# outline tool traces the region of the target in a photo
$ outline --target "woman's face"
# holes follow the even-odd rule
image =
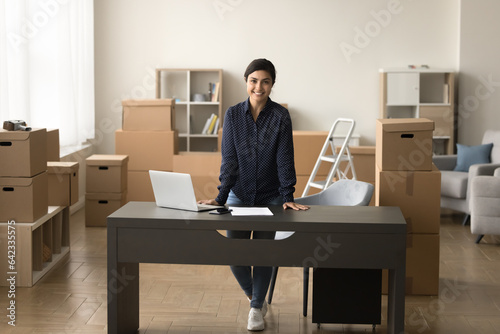
[[[247,92],[251,100],[258,102],[266,102],[271,92],[273,86],[272,79],[270,75],[267,71],[262,70],[258,70],[248,75],[246,83],[247,85]]]

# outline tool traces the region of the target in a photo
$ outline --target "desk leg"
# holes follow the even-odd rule
[[[388,290],[388,318],[387,322],[388,328],[388,333],[397,334],[404,334],[405,299],[405,263],[395,269],[390,269],[388,279],[389,283]]]
[[[107,262],[108,270],[107,274],[108,282],[108,334],[120,334],[137,333],[139,326],[139,263],[121,263],[117,262],[116,229],[108,228],[108,255]]]

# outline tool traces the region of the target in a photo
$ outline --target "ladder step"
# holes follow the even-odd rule
[[[339,157],[337,156],[330,155],[326,155],[324,156],[320,156],[320,159],[323,161],[325,161],[333,163],[335,162],[337,158],[340,158],[340,161],[348,161],[349,159],[347,155],[343,155]]]
[[[323,189],[326,182],[326,180],[322,180],[324,181],[315,181],[310,183],[310,186],[315,188],[322,189]]]

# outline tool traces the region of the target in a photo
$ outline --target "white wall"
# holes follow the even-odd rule
[[[500,22],[498,18],[500,14],[500,2],[496,0],[462,0],[461,19],[460,50],[459,99],[458,136],[458,142],[469,145],[480,145],[483,134],[486,129],[500,130],[500,44],[498,34],[500,30]]]
[[[276,102],[288,103],[295,130],[328,130],[337,117],[353,117],[357,122],[356,133],[361,134],[361,145],[375,145],[375,120],[379,114],[379,68],[405,66],[409,64],[427,64],[432,67],[458,69],[460,3],[455,0],[399,0],[314,0],[310,1],[282,0],[99,0],[95,2],[95,58],[97,143],[99,153],[114,153],[114,130],[121,128],[121,114],[120,101],[125,98],[154,98],[154,71],[155,67],[210,68],[222,68],[224,72],[224,109],[246,98],[242,76],[246,66],[253,58],[264,57],[275,63],[278,73],[272,97]]]

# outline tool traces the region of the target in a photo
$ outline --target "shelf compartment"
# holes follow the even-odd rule
[[[181,101],[188,101],[189,98],[188,93],[188,70],[178,70],[158,71],[157,69],[157,80],[159,80],[159,85],[157,82],[157,98],[165,98],[178,99]],[[185,102],[179,102],[178,104],[187,103]]]
[[[219,86],[221,84],[218,71],[201,69],[199,70],[190,70],[190,91],[191,95],[190,99],[191,103],[213,103],[210,101],[202,102],[194,101],[194,94],[201,94],[208,95],[209,91],[209,83],[215,83],[219,82]],[[219,89],[219,98],[217,102],[221,100],[220,88]]]
[[[392,106],[387,106],[386,113],[386,118],[413,118],[418,117],[418,107],[416,106],[404,106],[400,105],[398,106],[394,106],[390,105]]]
[[[218,143],[217,138],[219,138],[215,135],[209,137],[208,138],[206,134],[201,137],[195,136],[191,136],[191,140],[190,143],[191,147],[191,151],[215,152],[217,151],[218,147]]]
[[[425,104],[431,104],[435,103],[442,104],[450,104],[450,95],[451,97],[450,87],[452,87],[449,82],[450,76],[446,73],[420,73],[420,95],[419,99],[420,103]]]
[[[69,207],[57,206],[49,206],[47,214],[32,223],[16,223],[16,261],[15,272],[17,272],[16,279],[16,286],[23,287],[31,287],[51,269],[66,258],[70,251],[70,223]],[[7,266],[8,263],[6,257],[7,253],[6,248],[0,257],[0,270],[3,276],[12,271]],[[0,245],[7,244],[6,240],[7,236],[7,222],[0,222]],[[5,278],[0,281],[0,286],[4,286],[8,283]]]

